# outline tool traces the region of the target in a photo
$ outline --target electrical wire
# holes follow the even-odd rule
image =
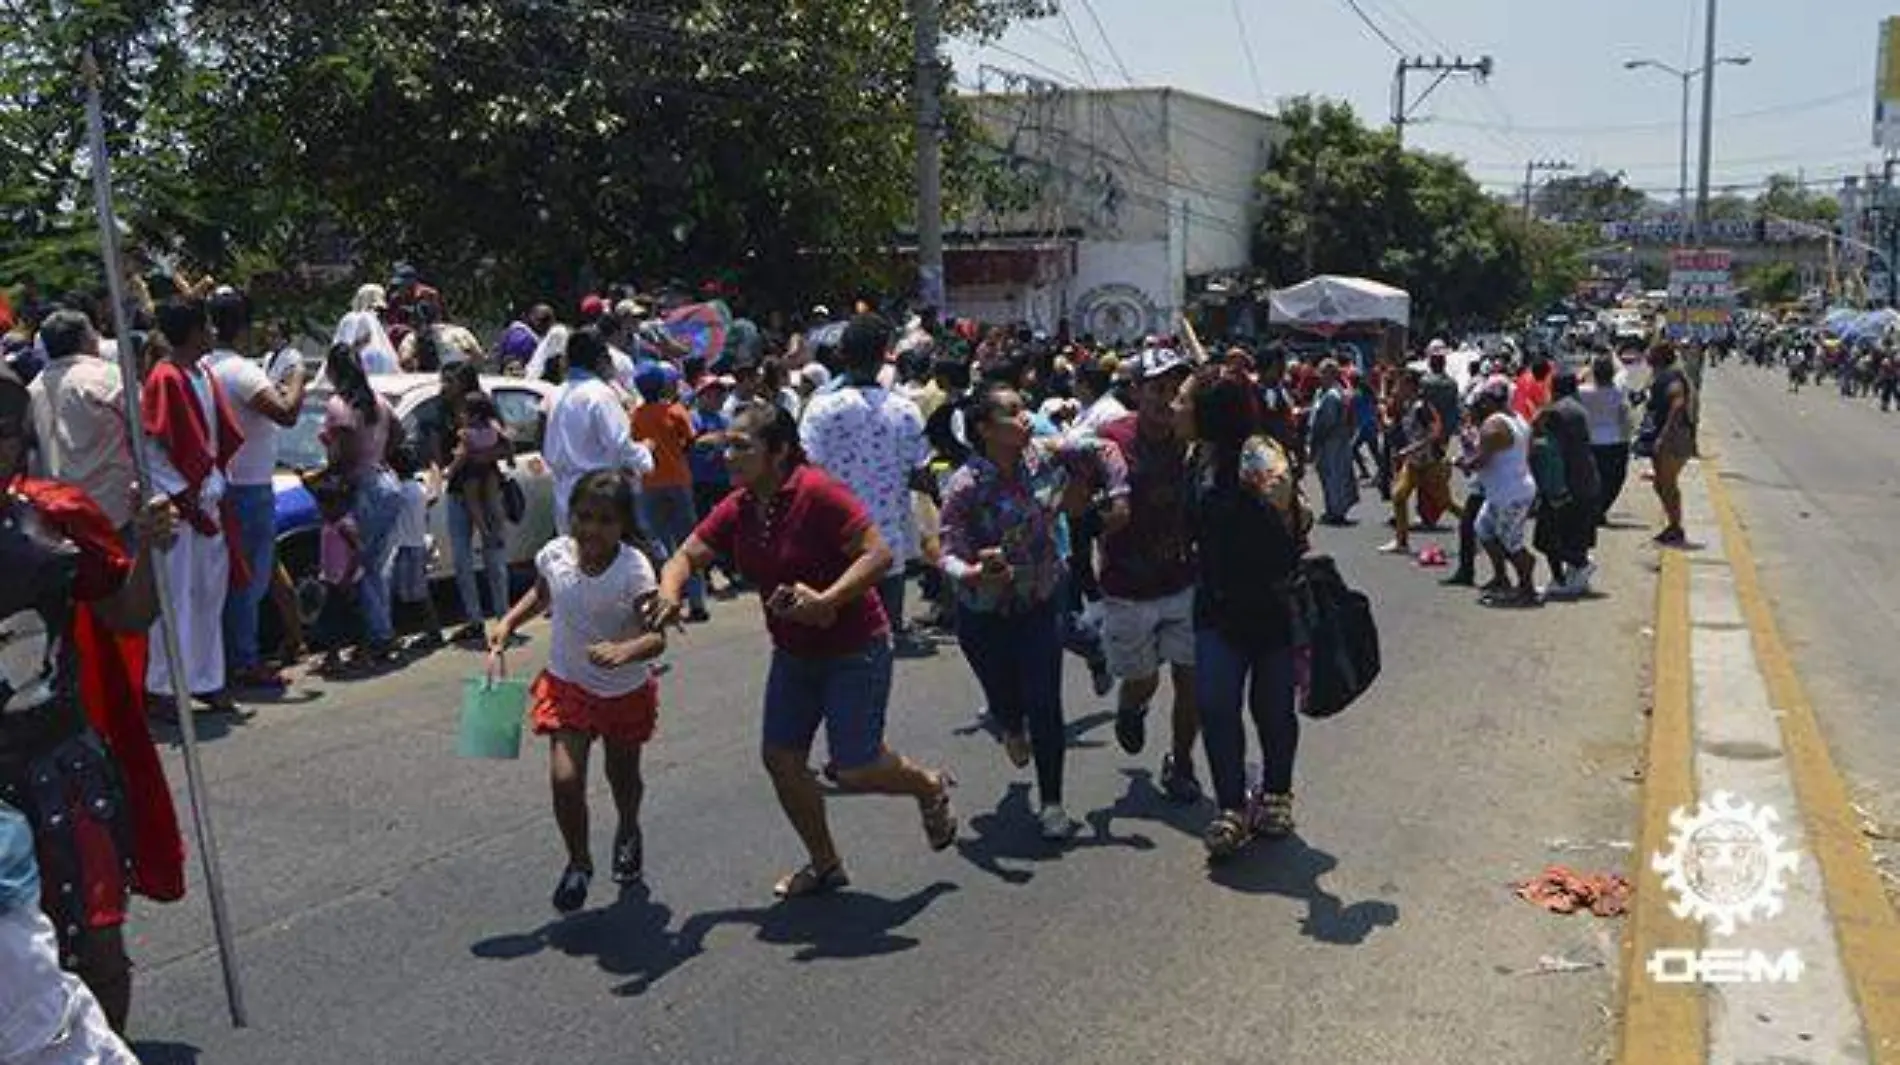
[[[1238,31],[1239,41],[1249,72],[1252,84],[1263,110],[1270,110],[1270,105],[1264,87],[1256,57],[1251,43],[1249,30],[1240,6],[1240,0],[1230,0],[1230,8]]]
[[[1403,58],[1407,51],[1401,46],[1382,28],[1371,18],[1361,6],[1358,0],[1341,0],[1367,29],[1396,54]]]

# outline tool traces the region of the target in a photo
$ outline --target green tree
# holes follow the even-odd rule
[[[108,42],[107,95],[123,209],[139,243],[165,249],[219,275],[298,283],[295,267],[313,258],[379,271],[397,258],[417,262],[459,308],[491,310],[540,295],[570,296],[610,279],[721,278],[782,298],[859,278],[910,217],[915,127],[911,106],[911,27],[905,0],[659,0],[629,6],[590,0],[382,0],[373,10],[333,0],[10,0],[32,17],[0,28],[0,146],[0,211],[26,220],[0,238],[0,264],[46,256],[63,237],[86,264],[84,169],[75,165],[81,119],[72,57],[80,40]],[[1049,10],[1045,0],[954,0],[944,5],[945,31],[982,36]],[[966,126],[951,115],[948,188],[956,196],[974,180],[958,141]]]
[[[1787,174],[1775,174],[1768,177],[1764,190],[1757,198],[1756,205],[1759,211],[1766,214],[1798,221],[1829,225],[1840,220],[1839,202],[1831,196],[1810,190],[1795,177]]]
[[[1533,196],[1538,217],[1563,222],[1583,222],[1598,223],[1629,220],[1638,216],[1649,204],[1649,198],[1644,193],[1629,186],[1621,172],[1613,174],[1599,170],[1586,174],[1554,178],[1542,186]]]
[[[1801,283],[1800,270],[1797,264],[1783,261],[1762,263],[1743,272],[1740,282],[1752,304],[1756,306],[1770,306],[1792,302],[1801,296]]]
[[[1318,273],[1360,274],[1405,288],[1412,294],[1414,327],[1423,333],[1501,319],[1531,298],[1525,239],[1509,208],[1486,196],[1460,163],[1450,157],[1400,149],[1391,134],[1366,128],[1346,104],[1302,98],[1287,102],[1280,115],[1288,135],[1260,182],[1263,221],[1255,239],[1255,264],[1278,286]]]

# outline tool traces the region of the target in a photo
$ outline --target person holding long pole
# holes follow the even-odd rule
[[[19,810],[31,825],[45,887],[40,900],[55,928],[62,965],[88,984],[114,1030],[124,1032],[131,996],[131,973],[121,932],[131,890],[169,900],[183,894],[183,850],[164,780],[125,774],[123,765],[156,765],[149,734],[123,708],[136,705],[134,671],[112,633],[141,633],[157,618],[154,555],[176,537],[176,510],[162,497],[141,507],[131,523],[138,548],[128,555],[106,512],[74,486],[22,477],[30,444],[27,389],[11,371],[0,369],[0,570],[14,576],[0,584],[0,802]],[[93,726],[94,718],[111,727],[104,738]]]

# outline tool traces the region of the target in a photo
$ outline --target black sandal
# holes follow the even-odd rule
[[[774,887],[774,896],[786,900],[827,894],[848,886],[850,882],[841,861],[824,870],[819,870],[815,865],[809,864],[780,879]]]

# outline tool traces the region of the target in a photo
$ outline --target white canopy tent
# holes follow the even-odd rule
[[[1410,300],[1408,292],[1369,279],[1329,275],[1321,275],[1287,288],[1273,290],[1269,295],[1271,323],[1327,331],[1358,323],[1384,322],[1410,328]]]

